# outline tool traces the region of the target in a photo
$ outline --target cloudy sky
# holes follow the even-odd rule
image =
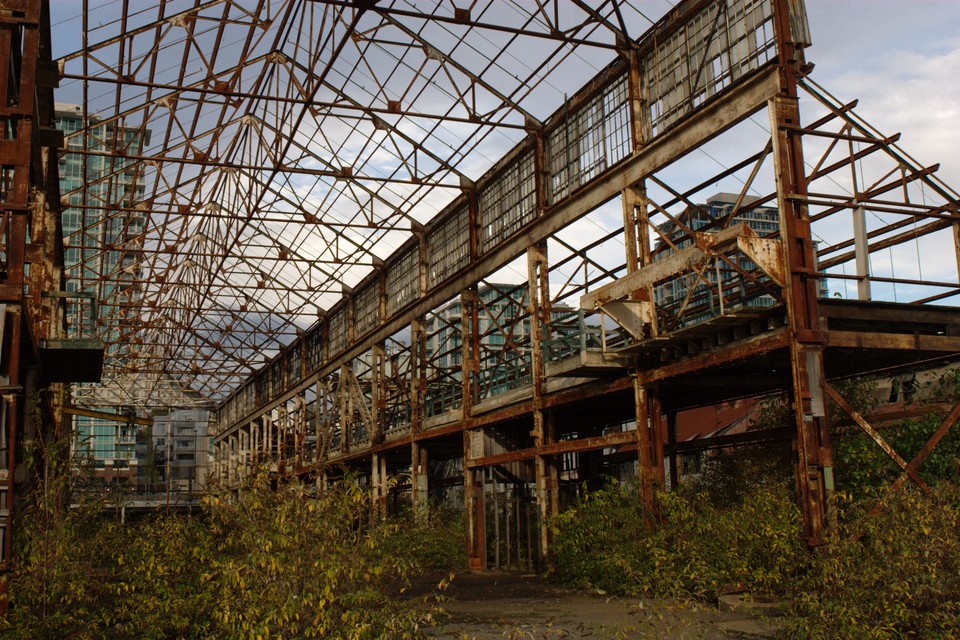
[[[817,65],[812,77],[844,102],[859,97],[858,113],[885,134],[902,133],[899,145],[923,164],[941,163],[940,177],[956,189],[960,189],[960,84],[956,80],[960,62],[960,3],[956,0],[807,0],[813,45],[807,52],[807,59]]]
[[[955,80],[960,64],[960,0],[806,0],[814,43],[806,57],[817,64],[814,79],[844,101],[860,98],[858,112],[885,133],[902,132],[901,145],[924,164],[940,162],[942,175],[949,183],[960,186],[960,160],[956,151],[960,146],[960,84]],[[55,37],[55,57],[79,47],[77,26],[82,0],[51,0]],[[655,19],[677,0],[634,0],[644,13]],[[112,1],[90,0],[90,6],[108,8]]]

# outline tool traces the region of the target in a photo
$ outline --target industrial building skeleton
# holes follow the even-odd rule
[[[385,500],[389,474],[406,477],[416,504],[425,499],[430,468],[447,467],[449,479],[462,467],[464,501],[470,521],[470,559],[484,566],[483,479],[488,470],[521,469],[514,482],[532,484],[540,513],[556,512],[566,455],[614,457],[616,450],[636,452],[646,502],[663,481],[661,413],[669,419],[690,402],[705,403],[787,387],[795,398],[799,486],[810,544],[822,541],[832,477],[824,407],[834,377],[952,356],[959,351],[954,310],[930,305],[957,292],[957,282],[872,276],[865,267],[869,253],[931,236],[956,241],[956,194],[915,162],[808,79],[801,46],[808,41],[799,1],[683,2],[638,42],[619,41],[620,57],[544,122],[528,121],[529,136],[478,182],[463,181],[463,193],[400,248],[325,313],[324,318],[221,404],[216,448],[219,472],[232,484],[262,462],[291,479],[327,478],[343,465],[361,469]],[[168,271],[144,269],[153,302],[170,304],[144,324],[141,371],[162,365],[199,384],[230,379],[227,338],[249,325],[231,322],[216,340],[203,328],[173,329],[173,319],[202,315]],[[652,234],[681,207],[696,207],[703,188],[734,174],[781,213],[780,238],[759,238],[742,227],[722,225],[693,234],[695,244],[653,265],[649,255]],[[738,277],[782,302],[761,314],[722,311],[716,319],[688,327],[651,306],[649,287],[685,272],[698,277],[736,254],[745,254],[758,269]],[[662,173],[691,151],[763,111],[772,133],[754,154],[697,184],[678,187]],[[483,349],[477,288],[517,256],[525,256],[527,310],[487,326],[513,341],[517,325],[546,340],[521,340],[510,350]],[[459,377],[430,362],[425,334],[428,316],[456,296],[462,304]],[[618,198],[623,202],[624,228],[598,239],[572,242],[563,231],[607,201]],[[869,303],[869,289],[888,282],[925,288],[924,305]],[[888,161],[875,179],[853,186],[854,197],[834,191],[829,180],[864,164],[869,157]],[[818,280],[854,281],[863,302],[817,300]],[[854,223],[854,236],[827,237],[814,255],[810,227],[843,216]],[[206,167],[214,163],[209,154],[170,147],[151,162]],[[209,345],[216,354],[207,371],[198,371],[178,337]],[[189,236],[198,263],[222,257],[210,236]],[[804,125],[798,116],[797,92],[821,104],[825,116]],[[482,383],[487,371],[500,366],[517,371],[515,389]],[[584,315],[557,327],[550,306],[584,307]],[[247,94],[224,83],[200,91],[246,99]],[[909,187],[922,184],[935,202],[905,199]],[[182,215],[228,219],[229,210],[187,210]],[[143,255],[160,255],[176,243],[150,240]],[[880,212],[896,220],[869,229],[862,218]],[[549,532],[535,516],[540,550],[549,548]],[[623,263],[609,264],[610,246],[626,247]],[[280,260],[305,262],[293,247],[285,247]],[[227,162],[217,170],[237,172],[250,167]],[[179,17],[173,26],[191,29],[190,16]],[[824,144],[804,161],[801,138],[808,149]],[[471,24],[470,11],[460,11],[454,19]],[[259,290],[282,285],[263,277]],[[326,171],[354,180],[347,168]],[[373,125],[390,128],[374,111]],[[253,287],[236,286],[240,300]],[[234,362],[250,361],[238,348]],[[21,425],[9,417],[8,434]],[[73,77],[96,82],[86,71]],[[733,294],[717,290],[718,302]],[[505,362],[509,352],[523,362]]]
[[[864,122],[805,77],[803,16],[799,3],[774,2],[769,60],[730,82],[719,77],[698,95],[669,98],[689,77],[662,91],[654,108],[648,96],[665,53],[657,45],[718,14],[719,3],[686,3],[562,107],[539,134],[530,137],[389,260],[382,271],[362,283],[316,327],[221,407],[217,459],[221,475],[233,483],[259,463],[272,460],[279,473],[326,479],[338,465],[357,467],[385,500],[388,474],[406,476],[415,502],[425,499],[429,458],[462,459],[471,562],[484,567],[483,495],[486,470],[525,463],[525,474],[508,473],[514,482],[534,480],[541,515],[558,510],[559,462],[564,455],[636,447],[645,501],[653,505],[655,488],[664,484],[662,412],[671,432],[676,413],[684,407],[788,388],[794,401],[800,494],[808,543],[822,542],[833,479],[825,411],[826,395],[845,405],[826,379],[950,356],[960,348],[953,309],[817,299],[823,278],[854,280],[864,301],[870,298],[866,254],[931,233],[956,233],[956,196],[947,186],[930,183],[944,203],[930,208],[886,198],[899,187],[932,177]],[[742,198],[765,162],[773,164],[777,187],[769,196],[749,200],[776,206],[781,213],[779,238],[761,238],[742,226],[692,233],[695,243],[675,260],[653,263],[649,251],[653,216],[683,224],[668,211],[672,205],[695,207],[696,188],[681,193],[659,179],[656,172],[759,110],[767,112],[773,134],[765,147],[719,176],[748,171]],[[530,321],[546,338],[526,343],[532,377],[512,394],[479,401],[469,382],[482,370],[476,283],[521,251],[527,254]],[[774,294],[780,303],[770,312],[752,314],[733,311],[691,330],[671,329],[675,319],[659,317],[651,302],[651,286],[685,272],[702,273],[738,253],[749,256],[759,269],[741,277]],[[599,279],[560,291],[552,290],[547,246],[562,228],[618,193],[623,203],[626,264],[608,272],[589,253],[603,242],[572,250],[560,263],[576,259],[597,268]],[[625,86],[631,150],[618,158],[616,141],[606,144],[607,163],[577,182],[552,148],[580,114],[611,103]],[[463,309],[461,399],[444,414],[432,415],[424,406],[436,375],[425,348],[424,317],[458,290]],[[572,300],[616,318],[627,335],[597,351],[585,345],[603,321],[583,328],[583,348],[565,358],[550,358],[550,306]],[[862,223],[853,238],[818,247],[819,264],[812,248],[810,208],[816,221],[844,212],[859,221],[868,209],[901,212],[917,229],[896,222],[869,236]],[[852,167],[870,154],[887,154],[896,168],[875,184],[855,185],[855,198],[808,193],[807,185]],[[502,239],[483,235],[489,221],[503,212],[484,211],[484,193],[498,189],[500,183],[536,197],[535,213],[513,212],[518,221]],[[410,366],[399,382],[385,374],[383,347],[406,322],[411,328]],[[805,127],[799,118],[797,97],[801,91],[826,107],[827,115]],[[409,423],[386,430],[380,422],[387,405],[409,405]],[[805,135],[830,141],[821,158],[803,159],[801,142]],[[373,367],[358,375],[349,367],[368,348]],[[653,184],[670,194],[669,202],[654,202],[646,192]],[[616,108],[598,118],[614,125],[604,135],[616,139]],[[356,442],[343,434],[360,421],[367,426]],[[640,429],[604,430],[634,418]],[[540,550],[549,546],[549,532],[540,520]],[[460,233],[450,268],[451,227]],[[835,266],[855,262],[855,274],[836,273]],[[292,356],[302,367],[293,373],[284,363]],[[417,294],[398,284],[406,279]]]

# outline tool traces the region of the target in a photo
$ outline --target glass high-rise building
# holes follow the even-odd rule
[[[149,130],[122,126],[113,120],[102,120],[94,114],[86,115],[81,106],[57,104],[55,125],[65,133],[65,149],[59,160],[60,190],[64,200],[62,217],[67,291],[92,293],[99,304],[96,312],[97,336],[109,345],[106,360],[121,361],[127,356],[127,336],[136,331],[134,305],[139,299],[139,266],[143,242],[144,212],[137,206],[143,201],[145,190],[143,164],[136,159],[149,142]],[[92,471],[92,476],[113,483],[136,477],[135,468],[135,429],[133,425],[74,415],[73,455],[76,461]],[[79,299],[68,304],[68,336],[89,338],[89,311]]]

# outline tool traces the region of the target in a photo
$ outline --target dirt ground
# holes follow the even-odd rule
[[[774,638],[776,629],[762,620],[741,614],[722,612],[714,608],[690,605],[675,605],[660,601],[613,597],[602,594],[565,590],[545,582],[537,576],[503,572],[462,572],[457,574],[444,594],[442,605],[447,617],[442,625],[432,632],[435,638],[470,639],[552,640],[589,638],[593,640],[620,639],[708,640],[738,638]]]

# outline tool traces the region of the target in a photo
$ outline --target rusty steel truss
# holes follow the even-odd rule
[[[438,482],[457,492],[468,513],[471,563],[486,566],[489,489],[510,485],[510,510],[491,512],[516,539],[506,556],[520,558],[520,531],[537,531],[525,557],[545,552],[550,542],[544,516],[559,511],[562,487],[615,464],[639,467],[643,499],[653,508],[668,457],[676,474],[676,415],[684,409],[787,389],[793,403],[798,485],[808,542],[819,545],[827,528],[833,479],[826,405],[833,400],[883,445],[883,437],[834,390],[833,379],[949,359],[960,353],[955,297],[960,291],[958,194],[918,162],[816,82],[804,54],[811,41],[802,0],[682,0],[663,17],[645,15],[642,3],[605,0],[433,3],[276,0],[138,3],[128,0],[100,9],[84,1],[81,15],[62,18],[82,35],[76,50],[57,59],[58,100],[79,103],[90,122],[110,125],[114,135],[95,140],[90,127],[66,134],[66,151],[105,168],[59,201],[81,212],[79,229],[64,236],[64,247],[84,249],[67,280],[100,298],[99,329],[108,342],[103,383],[74,386],[75,404],[151,407],[217,402],[217,473],[227,483],[238,483],[262,464],[282,475],[327,481],[351,467],[365,475],[384,503],[402,493],[419,506]],[[124,231],[105,245],[91,232],[108,219]],[[923,457],[898,463],[911,478]]]

